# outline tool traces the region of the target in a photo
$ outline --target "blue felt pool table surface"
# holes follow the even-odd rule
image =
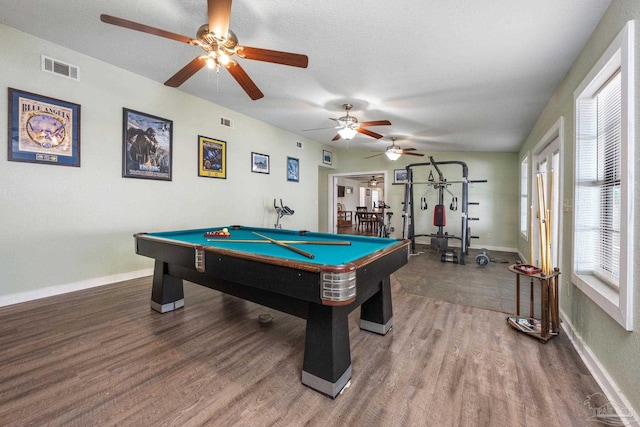
[[[222,226],[208,228],[174,231],[147,233],[148,237],[153,237],[191,244],[234,251],[250,253],[262,256],[281,258],[323,265],[340,265],[349,263],[377,252],[398,243],[396,239],[313,232],[306,232],[302,235],[297,230],[289,230],[253,227],[239,226]],[[255,234],[255,232],[279,241],[348,242],[349,245],[296,244],[291,242],[287,244],[314,255],[313,259],[304,256],[279,245],[270,243],[260,243],[236,242],[240,240],[267,240]],[[205,233],[219,231],[226,227],[230,233],[230,237],[205,237]]]

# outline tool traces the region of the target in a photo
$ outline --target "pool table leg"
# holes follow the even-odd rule
[[[302,376],[302,383],[333,398],[337,396],[350,380],[351,376],[351,365],[348,320],[348,309],[344,307],[327,306],[318,304],[309,304],[306,327],[305,345]]]
[[[151,308],[156,311],[163,313],[175,310],[184,306],[183,280],[169,275],[168,274],[168,264],[160,261],[156,260],[154,270],[151,304]]]
[[[393,324],[392,300],[391,295],[390,278],[388,275],[381,283],[381,289],[368,300],[362,304],[361,309],[360,328],[372,332],[384,335],[390,330]]]

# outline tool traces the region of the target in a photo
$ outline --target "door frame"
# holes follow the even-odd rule
[[[562,115],[551,127],[535,146],[532,150],[531,169],[531,191],[530,204],[534,209],[530,210],[529,216],[537,209],[538,203],[536,178],[537,168],[545,151],[551,148],[551,153],[558,152],[558,170],[553,170],[553,183],[556,190],[558,203],[557,208],[553,212],[556,222],[557,237],[551,251],[557,255],[557,261],[558,265],[553,266],[559,268],[563,261],[561,257],[563,244],[562,239],[563,210],[567,209],[567,203],[563,201],[563,172],[564,156],[563,152],[564,142],[564,118]],[[536,217],[529,220],[532,225],[529,238],[533,240],[533,247],[539,247],[539,222]],[[540,259],[533,259],[529,261],[534,264]],[[532,257],[539,257],[539,252]]]
[[[375,170],[371,171],[347,172],[331,174],[328,175],[328,198],[327,196],[328,204],[328,216],[327,214],[328,221],[327,228],[328,232],[336,234],[338,232],[337,227],[337,194],[338,178],[343,177],[349,177],[365,175],[383,175],[384,179],[383,194],[387,194],[389,181],[388,176],[388,170]]]

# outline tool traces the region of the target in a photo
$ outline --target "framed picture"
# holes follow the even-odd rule
[[[353,187],[347,186],[346,189],[346,194],[353,194]]]
[[[269,174],[270,170],[269,155],[252,152],[251,155],[251,171],[256,173],[260,173]]]
[[[80,167],[80,105],[11,88],[8,88],[9,101],[8,116],[9,141],[8,146],[8,160],[26,162]]]
[[[325,164],[332,165],[332,152],[325,150],[323,150],[323,163]]]
[[[299,159],[290,157],[287,157],[287,181],[299,182]]]
[[[395,169],[394,172],[394,183],[406,183],[407,181],[407,170],[405,169]]]
[[[226,169],[226,143],[227,142],[203,136],[198,136],[198,176],[226,179],[227,172]]]
[[[123,108],[123,177],[130,178],[139,178],[172,181],[172,121],[148,114]]]

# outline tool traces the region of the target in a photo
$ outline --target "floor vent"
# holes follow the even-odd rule
[[[221,116],[220,119],[220,125],[228,128],[233,129],[234,127],[233,120]]]
[[[41,67],[42,71],[56,74],[75,80],[79,80],[79,68],[76,66],[42,55],[41,58]]]

